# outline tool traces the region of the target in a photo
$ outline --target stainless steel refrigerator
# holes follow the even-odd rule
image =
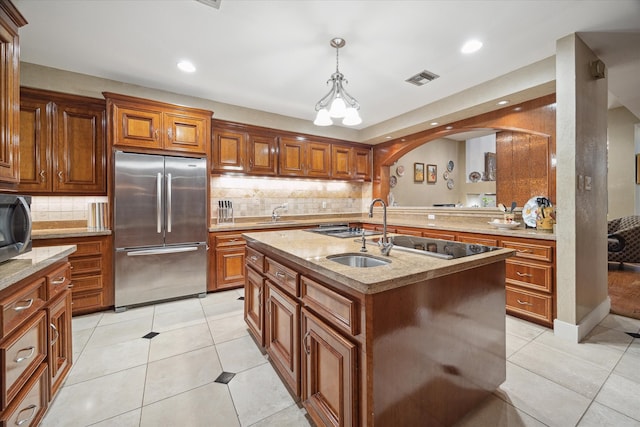
[[[203,296],[206,292],[207,246],[207,180],[206,159],[141,154],[116,151],[115,156],[114,199],[115,295],[115,311],[122,311],[129,306],[193,295]]]

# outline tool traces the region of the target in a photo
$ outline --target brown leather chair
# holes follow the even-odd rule
[[[608,262],[619,262],[621,267],[623,263],[640,263],[640,216],[629,216],[615,219],[608,221]]]

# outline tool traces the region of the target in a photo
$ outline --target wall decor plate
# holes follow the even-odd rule
[[[400,177],[404,176],[405,172],[405,170],[404,166],[398,166],[396,169],[396,173],[398,177]]]
[[[443,174],[443,179],[447,180],[450,178],[450,174],[449,171],[445,171]]]
[[[393,174],[390,178],[390,187],[393,188],[395,187],[397,183],[397,179],[395,175],[394,177]]]
[[[453,171],[454,167],[454,162],[451,160],[450,160],[447,165],[447,169],[449,172]]]
[[[448,179],[447,182],[447,188],[451,190],[452,189],[454,188],[454,180],[452,179]]]
[[[480,180],[482,176],[479,172],[475,171],[474,171],[469,174],[469,180],[474,183],[479,181]]]
[[[539,207],[537,201],[538,197],[539,198],[543,196],[535,196],[528,200],[524,206],[522,210],[522,216],[523,220],[527,226],[532,227],[536,227],[536,223],[538,210]]]

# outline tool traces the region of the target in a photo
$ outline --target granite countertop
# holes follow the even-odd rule
[[[243,236],[249,243],[253,243],[293,262],[343,284],[365,294],[372,294],[418,282],[450,274],[503,260],[513,255],[516,251],[509,249],[502,249],[457,259],[446,260],[430,256],[393,249],[388,257],[381,255],[378,246],[369,242],[367,255],[387,259],[392,262],[382,266],[366,268],[351,267],[326,259],[328,255],[347,253],[360,254],[361,243],[360,239],[342,239],[301,230],[283,230],[254,233],[244,233]]]
[[[85,227],[83,228],[69,228],[47,229],[32,230],[32,240],[52,239],[59,238],[84,237],[111,235],[113,231],[106,229],[101,229],[99,230]]]
[[[29,252],[13,258],[0,264],[0,291],[37,272],[60,260],[65,258],[76,251],[76,245],[65,245],[63,246],[55,246],[39,248],[34,248]]]
[[[427,221],[423,218],[397,217],[388,219],[388,226],[427,228],[437,230],[475,233],[499,236],[507,236],[548,240],[555,240],[556,236],[553,232],[537,230],[533,228],[525,228],[522,224],[513,229],[502,229],[494,227],[486,221],[449,221],[445,220]],[[353,223],[358,222],[382,225],[381,215],[377,214],[371,219],[365,214],[352,216],[291,220],[285,218],[274,224],[266,220],[261,222],[242,222],[210,225],[209,232],[236,231],[240,232],[279,228],[286,228],[296,226],[310,226],[337,223]]]

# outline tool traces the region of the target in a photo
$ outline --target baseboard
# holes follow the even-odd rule
[[[560,338],[573,342],[578,343],[589,334],[593,328],[599,324],[610,312],[611,302],[609,296],[600,304],[586,316],[582,320],[578,325],[576,325],[561,321],[558,319],[554,319],[554,335]]]

